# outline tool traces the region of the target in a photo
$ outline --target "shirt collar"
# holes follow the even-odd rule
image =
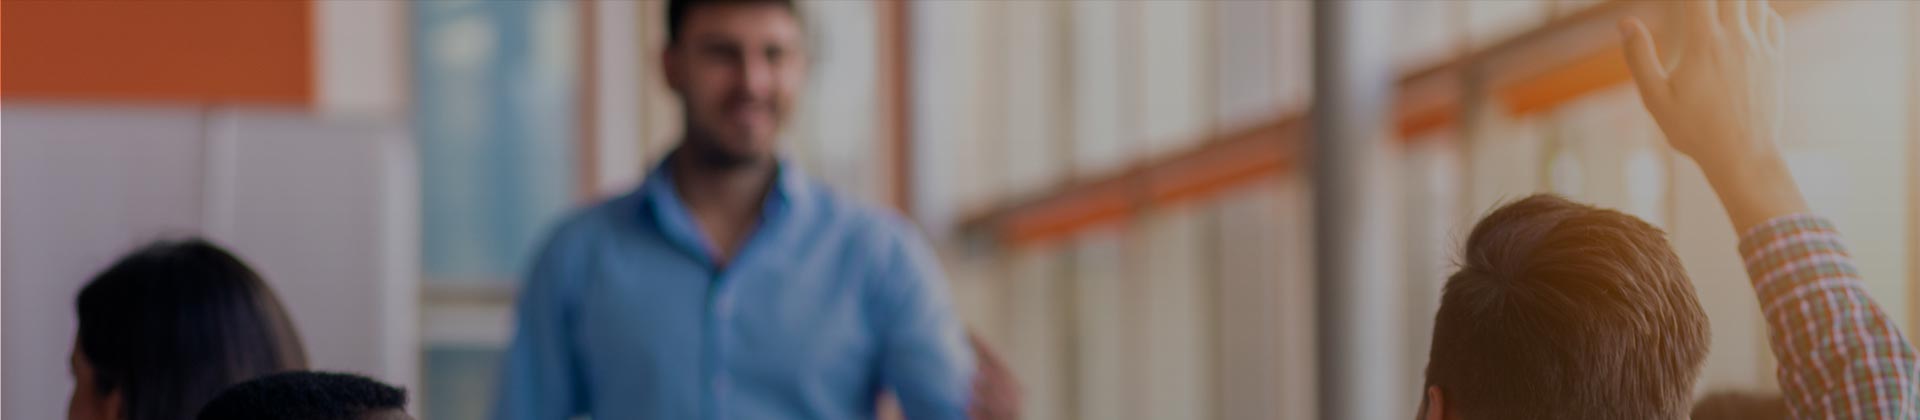
[[[675,186],[668,163],[672,159],[671,155],[656,162],[636,193],[642,201],[642,220],[655,226],[673,242],[698,256],[706,263],[712,264],[714,259],[708,250],[713,249],[700,231]],[[748,247],[789,224],[796,209],[801,209],[812,197],[807,178],[797,165],[785,159],[779,159],[776,163],[775,181],[764,202],[759,222],[747,243]]]

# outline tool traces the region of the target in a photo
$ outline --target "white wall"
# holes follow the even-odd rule
[[[1127,307],[1127,297],[1133,276],[1125,270],[1127,258],[1126,236],[1112,229],[1083,233],[1075,242],[1072,258],[1071,286],[1075,339],[1073,356],[1076,412],[1079,419],[1133,419],[1135,401],[1128,391],[1132,373],[1138,365],[1129,365],[1129,358],[1138,350],[1125,337],[1136,324]]]
[[[1397,167],[1403,203],[1397,216],[1403,223],[1404,280],[1402,284],[1403,328],[1405,335],[1402,374],[1410,387],[1402,391],[1415,391],[1423,384],[1432,339],[1433,317],[1439,306],[1439,299],[1446,279],[1454,271],[1459,239],[1466,236],[1465,228],[1460,226],[1461,174],[1460,152],[1451,138],[1453,133],[1434,133],[1406,147]],[[1416,393],[1412,396],[1394,401],[1410,413],[1419,397]]]
[[[880,176],[884,156],[877,133],[882,115],[879,109],[879,47],[877,5],[871,2],[803,2],[813,44],[812,67],[807,90],[793,127],[789,129],[790,147],[811,174],[836,187],[841,193],[877,204],[886,202],[888,183]]]
[[[993,151],[997,149],[1003,132],[997,111],[999,91],[992,89],[999,59],[985,30],[999,24],[993,18],[1005,4],[994,2],[912,2],[912,51],[937,53],[913,53],[910,72],[912,99],[912,154],[910,162],[914,217],[936,240],[944,237],[957,220],[987,206],[1000,186],[1003,161]]]
[[[154,239],[202,234],[231,249],[267,278],[294,317],[314,368],[359,372],[404,386],[417,385],[417,241],[416,176],[404,126],[380,122],[316,121],[290,110],[208,110],[202,107],[7,104],[6,108],[4,270],[4,358],[6,418],[61,418],[70,382],[65,366],[75,324],[71,301],[81,285],[123,253]]]
[[[1071,280],[1062,276],[1066,265],[1061,250],[1024,249],[1010,256],[1008,278],[1002,283],[1011,290],[1006,294],[1009,322],[1007,340],[1001,350],[1023,387],[1026,417],[1034,420],[1065,419],[1072,410],[1072,379],[1067,377],[1077,356],[1067,352],[1072,335],[1064,313],[1071,308]]]
[[[1787,72],[1787,121],[1783,138],[1788,160],[1814,211],[1832,218],[1846,240],[1871,294],[1911,335],[1915,331],[1902,314],[1907,313],[1909,280],[1908,195],[1913,192],[1907,170],[1908,147],[1913,147],[1907,122],[1920,116],[1920,107],[1898,92],[1911,92],[1912,74],[1918,70],[1909,58],[1916,41],[1906,27],[1913,2],[1842,2],[1811,10],[1788,23]]]
[[[1278,2],[1274,7],[1276,54],[1272,57],[1275,61],[1279,107],[1284,113],[1305,109],[1310,99],[1312,87],[1312,2],[1302,1]]]
[[[646,67],[657,62],[654,47],[643,42],[641,28],[654,22],[641,22],[643,3],[625,0],[594,0],[595,31],[593,41],[595,58],[594,81],[595,116],[592,142],[597,150],[594,185],[597,193],[606,196],[621,194],[636,188],[651,162],[642,149],[643,94],[658,87],[645,84]]]
[[[1124,92],[1130,90],[1123,76],[1122,45],[1119,40],[1124,28],[1120,27],[1122,6],[1129,3],[1097,0],[1074,0],[1069,6],[1071,32],[1068,45],[1068,66],[1071,76],[1071,114],[1072,174],[1077,177],[1090,177],[1104,175],[1125,165],[1133,147],[1125,135]]]
[[[1130,365],[1136,367],[1129,383],[1137,384],[1139,402],[1144,403],[1137,419],[1203,419],[1216,417],[1213,367],[1216,355],[1214,343],[1217,323],[1214,310],[1215,270],[1207,259],[1216,244],[1208,229],[1215,219],[1208,208],[1171,208],[1143,220],[1139,245],[1144,252],[1129,264],[1134,272],[1139,274],[1133,284],[1138,296],[1129,312],[1136,314],[1132,326],[1133,347],[1141,350]]]
[[[0,137],[6,138],[4,188],[4,274],[4,329],[0,329],[0,362],[7,376],[0,398],[10,402],[3,417],[19,419],[62,419],[71,382],[66,367],[75,325],[73,299],[82,284],[121,253],[155,237],[200,231],[203,204],[198,199],[171,199],[201,196],[202,157],[197,146],[203,134],[197,114],[191,110],[119,107],[106,109],[30,108],[10,104],[5,107],[6,123],[0,130]]]
[[[1212,81],[1211,125],[1215,130],[1232,129],[1272,119],[1282,113],[1279,108],[1278,41],[1277,9],[1281,3],[1251,1],[1247,2],[1220,2],[1212,5],[1211,46],[1214,50],[1211,77],[1205,78]]]
[[[1464,43],[1467,39],[1464,29],[1467,25],[1459,17],[1465,16],[1472,3],[1445,1],[1430,1],[1426,2],[1401,2],[1394,5],[1392,20],[1394,24],[1393,69],[1398,72],[1416,71],[1448,60],[1463,52]]]
[[[1166,155],[1186,149],[1209,134],[1211,111],[1214,101],[1207,82],[1214,59],[1210,37],[1214,3],[1174,0],[1158,0],[1127,3],[1132,6],[1133,20],[1123,23],[1133,27],[1123,32],[1123,42],[1127,42],[1122,56],[1133,60],[1126,67],[1133,78],[1125,85],[1133,94],[1128,100],[1132,108],[1124,117],[1134,120],[1131,127],[1132,144],[1139,145],[1131,158]]]
[[[231,248],[273,280],[303,333],[314,369],[366,372],[392,384],[418,385],[419,219],[416,160],[405,124],[368,120],[318,120],[294,110],[235,109],[214,111],[209,126],[204,225],[206,236]]]
[[[1550,3],[1546,1],[1472,0],[1468,0],[1464,2],[1467,38],[1470,45],[1477,48],[1483,48],[1499,42],[1532,28],[1546,20],[1549,16]]]
[[[1005,163],[1003,194],[1009,196],[1020,196],[1039,192],[1055,185],[1069,173],[1071,166],[1065,154],[1071,143],[1062,137],[1066,133],[1069,111],[1065,106],[1068,101],[1063,58],[1067,30],[1059,24],[1065,20],[1066,2],[1006,2],[1001,9],[1005,32],[999,45],[1001,66],[997,69],[1003,76],[1001,90],[1005,105],[999,112],[1005,122],[1002,146],[997,154]]]

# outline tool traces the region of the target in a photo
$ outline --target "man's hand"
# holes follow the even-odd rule
[[[968,412],[972,420],[1017,420],[1022,407],[1021,389],[1011,370],[998,355],[974,332],[968,331],[968,340],[976,355],[977,374],[973,386],[974,400]]]
[[[1660,63],[1650,34],[1642,22],[1630,18],[1622,22],[1629,62],[1645,104],[1674,147],[1704,165],[1771,155],[1780,130],[1781,101],[1780,52],[1784,42],[1780,18],[1765,2],[1697,0],[1672,3],[1681,9],[1674,29],[1682,33],[1684,54],[1670,73]]]
[[[1678,9],[1670,27],[1684,38],[1681,57],[1669,68],[1660,63],[1652,37],[1643,22],[1632,18],[1621,21],[1627,59],[1646,106],[1674,148],[1693,159],[1701,167],[1719,195],[1737,229],[1742,231],[1776,216],[1806,211],[1806,205],[1785,167],[1776,145],[1782,127],[1782,51],[1785,45],[1784,20],[1763,0],[1695,0],[1669,3]]]

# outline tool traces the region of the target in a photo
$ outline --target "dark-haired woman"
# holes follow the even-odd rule
[[[68,420],[173,420],[193,418],[201,406],[228,386],[270,373],[306,368],[304,349],[283,307],[263,279],[232,254],[201,239],[156,242],[125,256],[90,281],[76,298],[79,326],[70,362],[75,383],[68,410]]]

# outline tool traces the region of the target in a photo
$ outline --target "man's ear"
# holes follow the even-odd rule
[[[675,71],[678,49],[679,47],[671,45],[661,49],[659,63],[660,67],[659,69],[666,84],[674,93],[679,94],[681,82],[679,73]]]
[[[1426,396],[1426,402],[1422,420],[1446,420],[1446,412],[1448,408],[1444,402],[1441,390],[1438,386],[1428,386],[1425,392]]]

